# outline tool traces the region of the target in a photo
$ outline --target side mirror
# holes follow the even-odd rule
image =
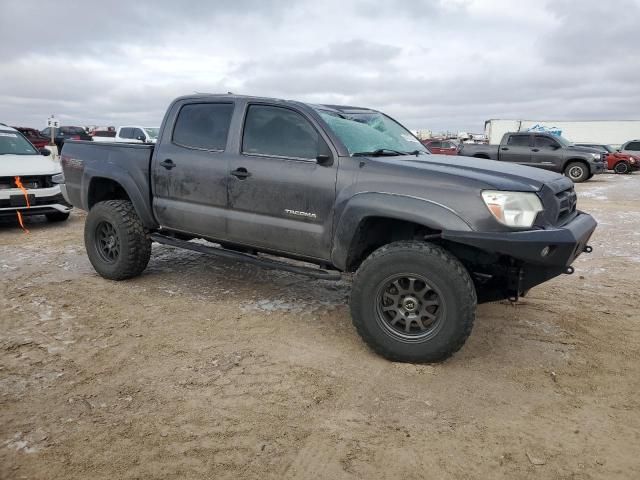
[[[39,151],[42,156],[49,156],[51,155],[51,151],[43,148],[44,149],[40,149]]]
[[[316,157],[316,161],[318,165],[324,166],[328,166],[332,164],[332,158],[330,155],[324,154],[320,154]]]
[[[144,142],[146,141],[146,139],[144,135],[139,135],[135,138],[138,140]]]

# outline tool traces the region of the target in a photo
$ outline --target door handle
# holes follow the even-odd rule
[[[230,172],[230,174],[241,180],[243,180],[251,176],[251,173],[247,171],[247,169],[243,167],[242,167]]]
[[[177,165],[170,159],[166,159],[161,162],[160,163],[161,166],[169,170],[175,167]]]
[[[539,152],[539,149],[538,148],[534,148],[530,151],[535,152]]]
[[[507,147],[503,147],[502,146],[501,150],[505,151],[510,149]]]

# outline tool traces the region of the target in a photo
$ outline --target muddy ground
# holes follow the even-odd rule
[[[594,253],[578,258],[575,275],[561,277],[535,289],[515,306],[506,302],[480,305],[474,330],[465,348],[443,364],[421,366],[388,362],[369,351],[351,325],[347,304],[349,282],[330,283],[227,261],[155,244],[149,269],[138,279],[117,283],[98,278],[88,262],[83,245],[84,214],[76,211],[66,224],[50,224],[35,218],[28,222],[29,236],[11,222],[0,224],[0,479],[148,479],[328,478],[459,479],[471,478],[602,479],[640,479],[640,196],[640,174],[626,176],[602,175],[578,187],[579,207],[594,214],[600,223],[593,240]]]

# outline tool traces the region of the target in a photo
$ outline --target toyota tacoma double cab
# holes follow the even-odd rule
[[[591,251],[588,241],[597,225],[592,217],[576,209],[576,197],[571,180],[551,172],[486,160],[432,155],[409,130],[385,114],[371,109],[242,96],[209,94],[179,97],[167,109],[156,144],[115,144],[66,141],[62,153],[63,174],[57,179],[70,203],[88,212],[84,233],[87,254],[96,271],[107,279],[122,280],[141,275],[150,259],[152,241],[329,280],[338,279],[343,272],[353,272],[350,306],[354,327],[372,349],[390,360],[413,362],[441,361],[461,348],[473,328],[477,302],[516,299],[535,286],[561,274],[574,272],[571,264],[583,251]],[[305,261],[306,265],[277,259],[273,256]]]
[[[490,159],[545,169],[566,175],[574,182],[578,183],[583,182],[591,178],[596,174],[602,173],[606,170],[605,155],[598,149],[574,145],[563,137],[543,132],[515,132],[517,133],[505,133],[499,145],[481,145],[465,144],[457,154],[478,158]]]

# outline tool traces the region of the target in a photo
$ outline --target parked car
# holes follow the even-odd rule
[[[49,157],[50,153],[47,149],[39,151],[17,130],[6,126],[0,126],[0,216],[15,216],[17,211],[24,215],[45,215],[48,220],[54,222],[66,220],[69,216],[70,206],[63,197],[60,186],[54,183],[52,179],[54,175],[62,173],[60,164]],[[20,185],[26,190],[26,199],[25,194]],[[15,179],[19,178],[20,186]]]
[[[445,140],[425,140],[421,142],[433,154],[451,155],[457,155],[459,147],[453,142]]]
[[[90,134],[94,141],[103,142],[115,142],[116,130],[114,127],[109,127],[107,128],[97,128],[91,131]]]
[[[80,140],[91,141],[92,137],[86,132],[84,128],[75,126],[63,126],[54,129],[54,142],[60,153],[63,145],[66,140]],[[50,139],[52,127],[47,127],[39,132],[44,136]]]
[[[505,133],[499,145],[474,145],[464,144],[457,154],[464,156],[496,160],[545,169],[564,174],[576,183],[582,182],[592,178],[594,174],[602,173],[605,169],[604,154],[597,149],[577,146],[560,136],[541,132],[514,132],[516,133]]]
[[[608,169],[620,174],[626,174],[636,170],[640,169],[640,152],[638,152],[637,156],[617,151],[609,145],[601,144],[581,144],[576,145],[594,148],[605,154],[605,160]]]
[[[136,143],[155,143],[158,137],[159,127],[126,126],[118,127],[115,139],[116,142]]]
[[[84,242],[92,265],[101,276],[115,281],[135,277],[145,269],[151,255],[151,241],[327,279],[340,279],[339,271],[355,272],[351,294],[351,314],[356,329],[373,350],[390,359],[414,362],[439,361],[451,355],[463,345],[471,331],[477,303],[520,296],[529,289],[563,273],[573,273],[572,263],[581,252],[592,250],[587,244],[597,224],[592,217],[576,209],[576,194],[570,179],[544,170],[477,159],[431,155],[411,132],[383,113],[369,109],[230,95],[194,95],[178,98],[168,108],[157,145],[143,145],[68,141],[62,150],[63,192],[72,204],[87,211]],[[325,269],[299,266],[261,256],[260,252],[307,261]],[[222,248],[188,240],[199,237],[220,244]]]
[[[620,149],[621,152],[634,155],[640,155],[640,140],[631,140],[622,145]]]
[[[17,130],[39,150],[42,149],[48,145],[51,139],[42,135],[37,129],[25,127],[14,127],[13,128]]]

